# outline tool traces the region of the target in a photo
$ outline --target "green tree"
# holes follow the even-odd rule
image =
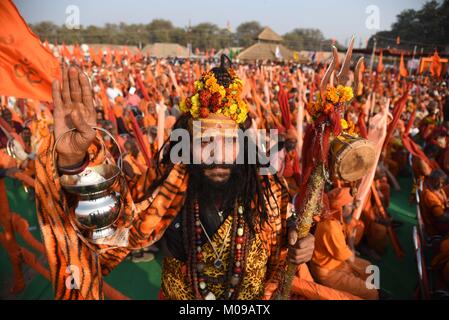
[[[431,51],[435,49],[444,50],[449,42],[449,0],[437,1],[434,0],[426,2],[419,10],[408,9],[403,11],[397,15],[395,23],[392,24],[391,30],[378,32],[369,39],[367,47],[372,48],[375,37],[378,47],[396,47],[411,50],[416,44],[418,48],[423,48],[427,51]],[[400,37],[400,45],[396,44],[397,37]]]
[[[192,48],[198,48],[203,51],[209,48],[215,48],[219,47],[220,39],[219,41],[220,35],[220,30],[218,26],[214,24],[210,23],[201,23],[192,27],[189,35],[191,38]]]
[[[236,42],[237,45],[243,47],[247,47],[255,43],[256,40],[258,35],[262,32],[263,28],[258,21],[249,21],[249,22],[245,22],[239,25],[236,30],[235,34]]]

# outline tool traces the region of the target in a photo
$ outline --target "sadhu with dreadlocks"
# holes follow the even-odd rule
[[[102,275],[106,275],[125,258],[130,251],[161,241],[165,254],[162,272],[161,299],[271,299],[279,288],[288,261],[298,265],[310,261],[314,248],[314,239],[312,235],[298,240],[296,229],[289,227],[296,217],[291,208],[288,193],[283,183],[275,174],[261,175],[258,163],[251,164],[246,155],[240,164],[237,157],[250,149],[251,139],[239,139],[249,128],[248,110],[240,95],[243,84],[223,57],[221,65],[204,74],[195,84],[195,92],[180,105],[183,114],[175,124],[173,132],[182,129],[189,133],[189,154],[183,161],[173,161],[172,154],[176,144],[167,140],[163,160],[157,165],[158,175],[153,181],[144,174],[138,177],[139,182],[120,187],[123,203],[122,224],[129,226],[126,244],[113,245],[94,243],[82,237],[70,217],[74,206],[72,196],[61,189],[58,175],[78,174],[85,169],[103,162],[108,156],[105,150],[97,146],[99,137],[95,132],[95,113],[88,78],[74,67],[64,67],[62,88],[57,80],[53,84],[55,134],[42,143],[37,162],[37,205],[41,228],[45,241],[56,299],[103,299]],[[140,199],[132,199],[132,187],[138,184],[149,192]],[[77,268],[78,272],[71,280],[75,285],[67,286],[68,271]],[[56,144],[57,159],[53,159],[51,152]]]

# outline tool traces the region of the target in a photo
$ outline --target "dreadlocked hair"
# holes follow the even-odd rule
[[[232,66],[232,62],[229,57],[224,54],[222,54],[220,60],[220,66],[212,68],[211,71],[214,75],[217,80],[218,83],[226,88],[232,83],[232,78],[228,71],[228,69]]]
[[[259,152],[258,146],[251,145],[255,143],[249,137],[245,137],[243,146],[240,146],[240,152],[244,152],[244,163],[235,165],[233,170],[238,182],[232,184],[234,200],[240,203],[244,209],[244,217],[245,221],[248,225],[250,232],[254,233],[254,228],[257,221],[261,227],[264,222],[268,221],[269,210],[280,210],[273,191],[271,187],[269,176],[259,174],[260,163],[248,164],[248,150],[255,150]],[[171,148],[178,142],[170,143],[170,139],[168,138],[155,156],[156,178],[152,185],[141,200],[146,198],[160,185],[165,181],[174,165],[170,159]],[[198,183],[197,179],[189,179],[189,186],[187,192],[186,204],[191,203],[194,198],[198,196]],[[180,129],[188,130],[190,117],[187,115],[182,115],[173,126],[173,130]],[[287,189],[283,181],[275,173],[271,176],[284,192],[288,194]],[[188,171],[192,172],[196,166],[202,165],[188,165]],[[238,133],[240,134],[246,129],[243,125]],[[190,157],[190,163],[193,163],[193,156],[191,152]],[[275,208],[270,204],[274,203]],[[275,201],[268,201],[271,199]]]

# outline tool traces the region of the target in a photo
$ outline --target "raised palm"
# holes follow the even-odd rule
[[[83,160],[90,145],[95,138],[95,132],[93,128],[96,124],[96,117],[91,88],[89,80],[85,74],[77,68],[72,66],[68,67],[64,65],[62,69],[63,76],[61,85],[58,80],[53,81],[52,86],[52,93],[54,105],[54,120],[55,140],[63,135],[56,147],[58,155],[58,166],[70,166],[79,163]],[[74,128],[76,129],[66,134],[66,132]]]

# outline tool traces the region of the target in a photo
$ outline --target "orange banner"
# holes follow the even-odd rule
[[[383,52],[381,49],[380,53],[377,67],[377,72],[378,74],[383,72],[384,68],[383,59]]]
[[[401,54],[399,70],[400,76],[405,77],[409,76],[408,75],[408,72],[405,66],[404,58],[403,54]]]
[[[11,0],[2,0],[0,3],[0,20],[2,24],[0,31],[0,95],[14,96],[21,98],[31,98],[42,101],[52,101],[51,92],[51,83],[53,79],[59,78],[61,73],[59,63],[49,50],[42,45],[38,37],[31,31]]]

